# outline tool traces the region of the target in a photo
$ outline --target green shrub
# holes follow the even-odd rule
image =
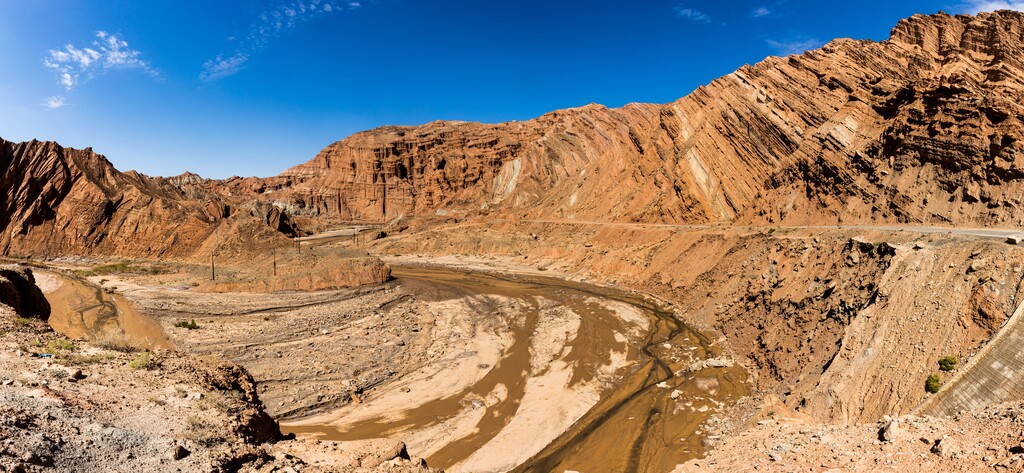
[[[930,393],[937,393],[941,387],[942,383],[940,376],[937,374],[932,374],[928,376],[925,385],[925,390]]]
[[[180,320],[175,322],[174,326],[180,328],[184,328],[190,330],[194,330],[199,328],[198,324],[196,323],[195,318],[191,320]]]
[[[129,363],[129,367],[136,370],[143,369],[148,370],[152,368],[155,364],[152,358],[152,353],[148,351],[143,351],[145,352],[140,353],[136,358]]]
[[[958,362],[957,357],[950,355],[944,357],[938,361],[939,366],[941,371],[950,371],[954,369]]]
[[[74,345],[71,341],[61,338],[51,340],[46,344],[45,353],[53,354],[57,354],[61,352],[65,352],[74,350]]]

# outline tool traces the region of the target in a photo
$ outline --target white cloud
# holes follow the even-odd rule
[[[226,59],[219,55],[213,59],[206,61],[203,65],[203,71],[200,75],[200,79],[205,80],[212,80],[232,75],[240,71],[248,60],[247,56],[237,51],[236,54]]]
[[[159,77],[159,72],[146,61],[141,59],[141,52],[130,48],[129,44],[116,34],[109,34],[104,31],[97,31],[95,35],[97,39],[92,42],[90,46],[80,48],[69,43],[62,49],[50,50],[47,57],[43,58],[43,64],[56,73],[58,82],[69,91],[75,88],[81,81],[83,76],[87,79],[91,78],[98,72],[105,72],[110,69],[137,69],[155,77]]]
[[[1024,11],[1024,1],[1020,0],[966,0],[961,6],[963,13],[976,14],[980,12],[988,12],[1000,10],[1009,10]]]
[[[675,11],[678,17],[701,23],[710,23],[712,19],[710,16],[701,11],[690,8],[686,8],[680,5],[675,8]]]
[[[50,96],[42,105],[46,108],[52,110],[60,108],[66,106],[65,98],[60,96]]]
[[[815,38],[800,38],[798,39],[778,41],[774,40],[767,40],[766,42],[771,48],[775,50],[776,54],[782,56],[786,56],[796,54],[801,54],[809,50],[819,48],[825,43]]]
[[[749,15],[753,18],[759,18],[767,16],[773,12],[769,8],[762,6],[752,10]]]
[[[250,25],[248,32],[243,35],[232,36],[232,41],[236,43],[235,50],[229,53],[222,53],[203,63],[203,69],[199,76],[201,80],[211,81],[232,75],[242,70],[249,59],[263,51],[271,40],[307,21],[336,12],[344,10],[344,6],[335,2],[320,0],[292,0],[281,4],[256,16],[256,21]],[[348,2],[348,10],[360,7],[360,2]]]

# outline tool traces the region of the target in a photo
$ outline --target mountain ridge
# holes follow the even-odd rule
[[[1015,144],[1024,138],[1024,66],[1024,14],[1002,11],[976,15],[916,15],[900,21],[885,41],[839,39],[800,55],[773,57],[740,68],[668,104],[629,104],[615,109],[596,104],[550,112],[534,119],[494,124],[440,120],[417,126],[388,126],[360,132],[329,145],[311,159],[270,178],[204,179],[189,172],[169,179],[117,172],[103,156],[41,142],[5,143],[5,189],[11,189],[7,209],[0,213],[1,244],[8,253],[20,247],[54,251],[123,252],[179,257],[214,251],[242,226],[247,239],[270,239],[317,231],[348,222],[380,222],[400,217],[554,219],[641,223],[789,225],[856,223],[1001,226],[1024,224],[1024,159]],[[185,243],[172,236],[183,232],[198,236]],[[98,212],[74,201],[108,209]],[[139,244],[151,236],[160,243]]]

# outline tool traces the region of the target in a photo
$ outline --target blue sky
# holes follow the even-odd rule
[[[877,1],[837,2],[782,0],[741,1],[667,0],[614,1],[376,0],[265,0],[245,2],[107,0],[103,1],[0,0],[0,137],[13,141],[52,140],[77,148],[92,147],[122,170],[135,169],[151,175],[173,175],[189,170],[208,177],[269,176],[313,157],[321,148],[354,132],[387,124],[419,124],[441,118],[490,122],[528,119],[552,110],[595,102],[615,107],[630,102],[669,102],[742,65],[819,46],[833,37],[883,40],[898,20],[914,13],[971,12],[1001,8],[1024,9],[1024,0]]]

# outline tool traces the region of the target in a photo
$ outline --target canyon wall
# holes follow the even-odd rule
[[[197,188],[182,188],[194,175],[168,179],[148,177],[134,172],[120,173],[103,156],[93,153],[91,149],[79,150],[61,147],[57,143],[36,141],[17,143],[0,140],[0,188],[4,193],[0,203],[0,253],[17,256],[98,255],[139,257],[184,258],[215,252],[243,252],[258,245],[276,244],[287,245],[282,235],[280,210],[257,202],[237,206],[229,197]]]
[[[1024,220],[1020,195],[1024,164],[1015,144],[1022,138],[1021,107],[1024,15],[1005,11],[974,16],[918,15],[899,22],[886,42],[840,39],[802,55],[769,58],[753,66],[745,66],[668,105],[632,104],[615,110],[595,105],[553,112],[530,121],[493,124],[440,121],[414,127],[385,127],[357,134],[333,144],[310,161],[267,180],[238,180],[234,187],[318,222],[383,221],[402,215],[486,215],[505,218],[598,220],[629,222],[803,224],[894,222],[937,224],[1016,225]]]

